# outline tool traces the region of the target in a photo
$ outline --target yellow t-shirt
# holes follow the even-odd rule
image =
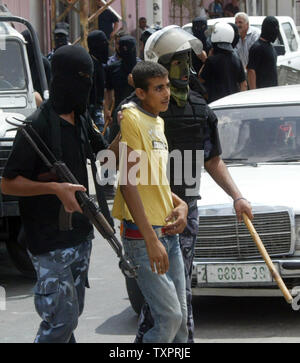
[[[151,225],[166,225],[165,218],[173,211],[173,204],[170,186],[167,178],[168,146],[166,138],[164,134],[164,122],[162,118],[153,116],[140,108],[135,103],[133,103],[123,106],[123,119],[121,123],[121,142],[120,147],[121,151],[120,164],[120,177],[113,208],[112,213],[114,217],[120,220],[124,220],[134,221],[128,209],[120,190],[120,183],[122,183],[122,175],[130,175],[131,171],[137,177],[137,188],[144,207],[145,213]],[[127,145],[132,149],[139,154],[140,158],[139,168],[133,170],[125,171],[123,165],[124,156],[123,152],[127,149]]]

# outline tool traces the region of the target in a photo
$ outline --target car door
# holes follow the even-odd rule
[[[294,68],[300,70],[300,43],[298,34],[296,29],[291,22],[287,20],[288,21],[283,21],[280,25],[281,33],[286,50],[286,55],[278,57],[278,65],[283,65]]]

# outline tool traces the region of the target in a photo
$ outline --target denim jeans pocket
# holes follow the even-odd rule
[[[146,245],[144,240],[134,240],[124,239],[125,238],[122,239],[125,252],[127,256],[131,259],[134,264],[138,264],[141,260],[149,259],[148,256]]]

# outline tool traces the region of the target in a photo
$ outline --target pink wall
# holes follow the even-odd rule
[[[21,0],[23,1],[17,0],[4,0],[3,3],[7,6],[9,10],[13,15],[22,17],[26,19],[30,20],[30,0]],[[17,30],[21,31],[25,28],[21,25],[15,24]]]
[[[29,19],[30,13],[30,0],[21,0],[23,1],[17,0],[5,0],[2,2],[6,5],[13,15],[21,16],[25,18]]]
[[[126,0],[127,21],[127,25],[129,32],[130,32],[136,28],[136,0]],[[170,11],[171,1],[167,0],[163,0],[163,26],[166,26],[172,24],[172,21],[169,16],[173,12]],[[139,17],[143,16],[147,17],[147,8],[150,9],[146,2],[152,2],[152,0],[139,0]],[[113,8],[121,15],[121,0],[117,0],[112,4],[112,8]],[[209,5],[213,0],[204,0],[203,3],[205,8],[208,9]],[[185,17],[184,24],[190,21],[189,17]],[[224,6],[231,0],[223,0]],[[175,21],[178,23],[180,21]]]

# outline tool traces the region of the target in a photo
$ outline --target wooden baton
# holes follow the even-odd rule
[[[246,225],[252,237],[258,248],[260,253],[264,260],[272,275],[283,294],[287,303],[290,304],[292,303],[293,299],[289,291],[275,267],[269,255],[253,225],[248,216],[244,213],[243,214],[243,218]]]

